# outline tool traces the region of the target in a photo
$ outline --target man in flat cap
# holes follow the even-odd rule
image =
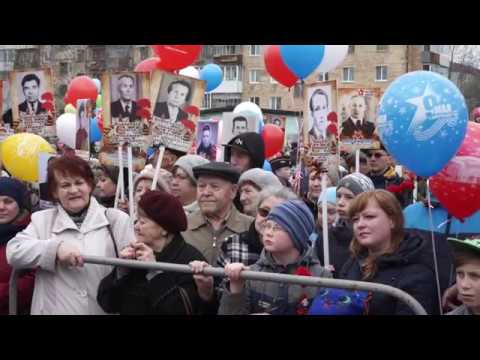
[[[290,158],[284,157],[279,157],[272,160],[270,160],[272,171],[278,178],[282,184],[282,185],[287,187],[291,187],[291,185],[289,181],[291,174],[291,163]]]
[[[212,162],[207,164],[194,167],[193,172],[194,176],[197,181],[197,201],[200,209],[194,212],[188,216],[188,229],[183,234],[186,241],[196,247],[205,257],[210,264],[216,264],[219,249],[221,244],[227,236],[247,231],[252,222],[253,218],[240,213],[233,205],[233,201],[237,193],[238,188],[237,184],[240,174],[234,167],[227,163],[223,162]]]

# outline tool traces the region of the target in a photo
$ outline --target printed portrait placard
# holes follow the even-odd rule
[[[9,72],[9,82],[13,127],[16,133],[24,132],[33,133],[41,136],[54,146],[57,142],[55,125],[56,117],[54,98],[54,93],[53,78],[51,69],[35,69],[37,70],[17,71]]]
[[[205,82],[192,78],[159,71],[152,72],[151,87],[151,101],[153,110],[151,127],[152,143],[153,146],[163,145],[171,149],[187,153],[191,148],[196,136],[197,121],[200,115],[200,108],[203,100],[205,89]]]

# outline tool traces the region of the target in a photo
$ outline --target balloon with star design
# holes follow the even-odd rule
[[[468,119],[468,110],[463,96],[459,90],[452,82],[442,75],[428,71],[417,71],[403,75],[394,81],[386,90],[380,102],[377,118],[377,126],[380,137],[388,152],[400,163],[419,176],[429,177],[439,172],[457,152],[465,137]]]

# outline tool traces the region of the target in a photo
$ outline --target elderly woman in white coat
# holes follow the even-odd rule
[[[100,281],[112,271],[112,266],[85,264],[82,255],[113,257],[134,239],[133,225],[128,215],[119,210],[106,208],[100,205],[92,195],[94,187],[94,176],[87,162],[76,156],[65,156],[54,160],[48,167],[48,189],[51,196],[57,203],[56,207],[33,214],[31,224],[8,243],[7,250],[7,261],[13,267],[19,269],[36,268],[37,272],[32,303],[31,314],[67,314],[82,315],[105,314],[97,302],[97,291]]]

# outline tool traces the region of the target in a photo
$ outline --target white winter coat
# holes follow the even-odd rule
[[[67,242],[76,246],[82,254],[109,257],[115,257],[113,242],[106,226],[110,222],[119,252],[134,238],[133,225],[129,216],[120,210],[112,209],[107,210],[108,222],[105,216],[105,208],[97,202],[95,198],[91,196],[90,205],[80,230],[63,208],[59,204],[54,208],[34,213],[31,222],[27,228],[9,241],[6,251],[8,264],[17,269],[30,268],[37,268],[31,314],[43,314],[47,315],[60,314],[82,315],[105,314],[96,301],[99,282],[112,271],[112,267],[101,265],[85,264],[83,268],[67,267],[56,263],[56,255],[57,249],[61,242]]]

